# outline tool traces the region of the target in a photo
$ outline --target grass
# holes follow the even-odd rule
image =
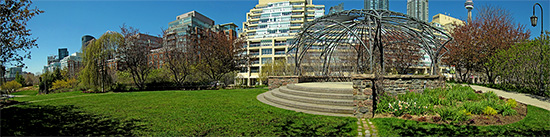
[[[38,94],[38,91],[36,90],[26,90],[22,91],[12,93],[9,94],[13,95],[26,95],[33,96]]]
[[[40,135],[84,136],[89,135],[152,136],[270,136],[274,135],[281,136],[357,136],[357,118],[321,116],[301,113],[282,109],[267,105],[256,100],[257,95],[266,91],[265,89],[236,89],[232,90],[173,91],[161,91],[93,94],[88,94],[77,92],[70,92],[22,97],[15,98],[19,101],[25,101],[44,100],[42,101],[6,108],[1,111],[2,115],[1,123],[2,135],[27,135],[31,136]],[[53,98],[55,100],[45,100]]]
[[[434,124],[409,120],[405,120],[394,118],[377,118],[372,120],[378,129],[379,136],[462,136],[466,135],[471,136],[503,136],[501,135],[510,136],[543,136],[550,133],[550,126],[547,121],[550,121],[550,112],[541,108],[528,105],[528,112],[529,112],[525,118],[518,122],[506,125],[496,126],[474,126],[462,125]]]

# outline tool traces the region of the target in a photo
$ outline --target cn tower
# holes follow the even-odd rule
[[[465,4],[464,4],[466,9],[468,10],[468,23],[470,23],[472,19],[471,16],[471,11],[474,7],[474,4],[472,0],[466,0]]]

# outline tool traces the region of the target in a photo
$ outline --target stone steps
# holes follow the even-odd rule
[[[315,98],[300,96],[290,95],[280,92],[280,88],[279,90],[275,90],[271,92],[272,95],[276,97],[288,100],[299,102],[315,104],[329,105],[340,106],[353,107],[353,100],[332,99]]]
[[[318,93],[328,93],[345,94],[351,94],[353,93],[353,89],[351,89],[351,85],[350,84],[350,88],[334,88],[320,87],[310,86],[306,86],[298,84],[291,84],[286,86],[288,87],[286,88],[301,91],[311,92]]]
[[[286,88],[288,87],[282,86],[284,87],[280,87],[279,90],[280,92],[292,95],[298,96],[311,97],[317,98],[334,99],[342,99],[351,100],[353,99],[353,95],[351,94],[343,94],[325,93],[319,93],[302,91],[290,89]]]
[[[331,83],[300,83],[298,84],[292,84],[268,91],[257,96],[257,99],[264,103],[280,108],[313,114],[335,116],[353,116],[353,110],[354,112],[352,89],[351,85],[337,85],[333,83],[335,85],[330,85]]]

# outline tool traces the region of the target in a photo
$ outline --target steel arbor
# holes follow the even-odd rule
[[[440,73],[437,70],[441,58],[448,50],[444,47],[453,38],[443,30],[426,23],[401,13],[385,10],[362,10],[351,10],[330,14],[305,23],[301,30],[296,36],[292,44],[287,53],[293,56],[292,61],[296,66],[295,74],[300,75],[312,70],[304,70],[304,63],[311,59],[311,56],[318,57],[320,61],[316,65],[321,76],[329,76],[331,72],[330,69],[332,65],[346,65],[341,58],[353,59],[353,65],[349,73],[375,73],[384,74],[384,54],[379,54],[387,52],[384,47],[390,44],[404,44],[413,45],[428,55],[431,60],[431,75],[436,75]],[[343,53],[336,56],[336,52]]]

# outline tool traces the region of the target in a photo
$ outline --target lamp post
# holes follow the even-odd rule
[[[543,71],[542,67],[543,55],[543,35],[544,28],[543,30],[544,23],[543,25],[543,10],[542,6],[538,3],[535,3],[533,6],[533,16],[530,17],[531,21],[531,24],[534,28],[537,24],[538,17],[535,14],[535,7],[538,5],[540,7],[541,15],[541,40],[540,58],[541,62],[538,64],[540,65],[539,69],[540,79],[539,90],[540,94],[542,94],[544,90],[543,87],[544,82],[543,81]]]

